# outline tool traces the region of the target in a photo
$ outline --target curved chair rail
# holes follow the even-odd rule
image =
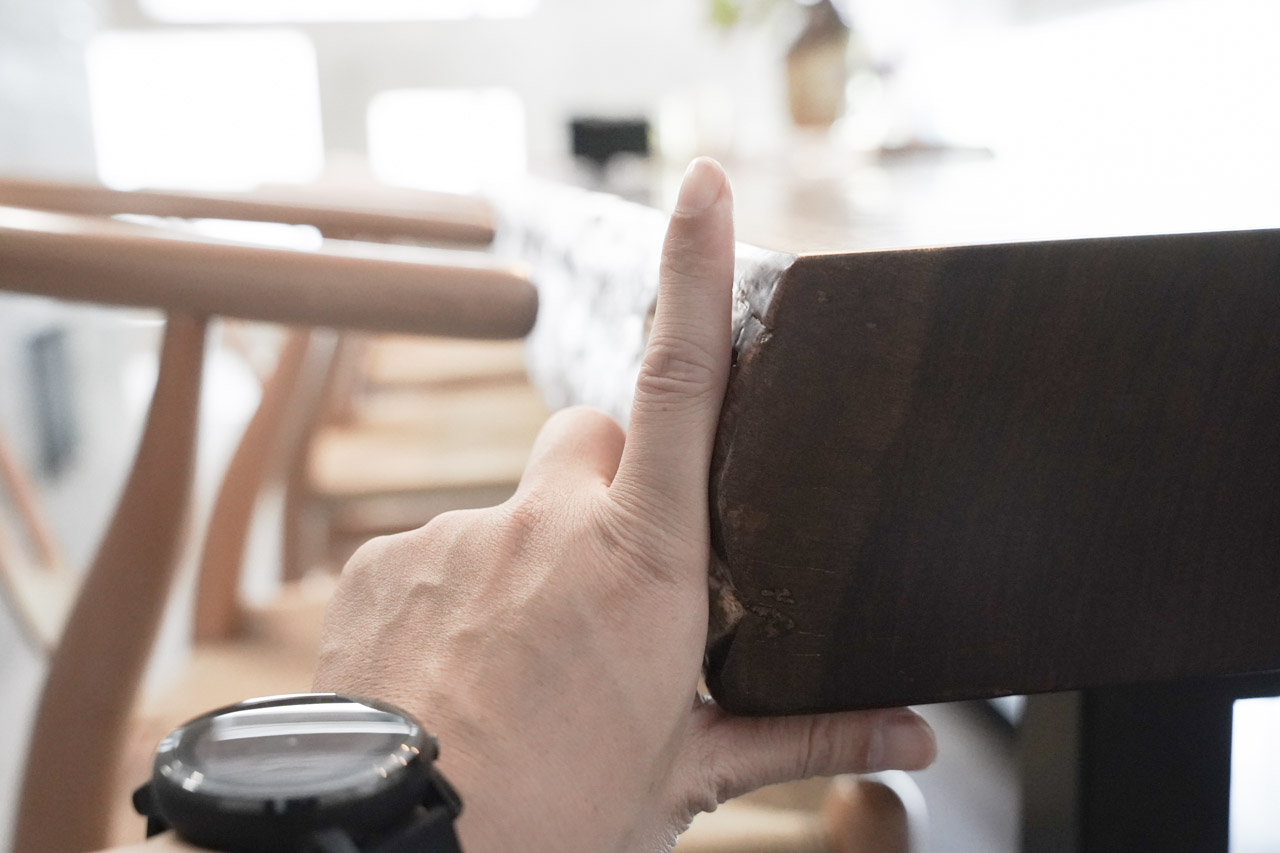
[[[410,241],[432,244],[486,245],[493,240],[494,228],[491,212],[483,202],[470,197],[400,190],[383,190],[374,200],[378,207],[322,203],[314,191],[294,191],[289,198],[271,199],[259,194],[245,196],[114,190],[99,186],[8,177],[0,179],[0,205],[77,214],[102,215],[132,214],[192,218],[208,218],[313,225],[329,238],[385,241]],[[388,209],[387,201],[399,201],[398,209]]]
[[[519,338],[531,329],[537,306],[536,291],[525,277],[507,266],[451,266],[378,256],[373,252],[358,255],[322,250],[312,252],[261,247],[174,233],[124,222],[0,207],[0,289],[81,301],[155,308],[200,316],[217,315],[290,324],[482,338]]]

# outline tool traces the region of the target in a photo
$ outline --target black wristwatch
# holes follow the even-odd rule
[[[435,767],[437,741],[408,713],[388,703],[331,693],[284,695],[251,700],[206,713],[170,733],[157,747],[151,781],[134,792],[133,805],[147,820],[147,837],[169,829],[196,846],[234,853],[438,853],[461,853],[453,825],[462,808],[461,799]]]

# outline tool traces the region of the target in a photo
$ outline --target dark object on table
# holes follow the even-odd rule
[[[1280,231],[1251,231],[802,256],[782,273],[771,293],[760,289],[742,328],[712,471],[714,541],[724,586],[718,598],[732,626],[709,647],[709,684],[724,707],[742,713],[786,713],[919,703],[1280,669]]]
[[[40,472],[47,477],[56,478],[73,463],[77,449],[79,432],[73,393],[74,385],[67,330],[61,328],[45,329],[31,337],[27,343],[27,358],[31,377],[32,407],[36,423],[35,433],[39,441]]]
[[[601,170],[605,168],[613,157],[626,153],[647,157],[650,153],[649,137],[650,129],[648,121],[644,119],[623,119],[579,118],[571,121],[572,150],[575,157],[585,159]]]

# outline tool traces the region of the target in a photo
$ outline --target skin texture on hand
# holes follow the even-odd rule
[[[700,159],[689,168],[665,242],[658,307],[637,388],[628,435],[602,413],[580,408],[554,414],[541,433],[517,493],[501,507],[444,514],[414,532],[372,540],[348,564],[327,617],[315,688],[390,700],[415,714],[441,741],[440,767],[466,801],[458,832],[468,853],[522,850],[575,853],[667,851],[697,812],[764,784],[814,775],[926,766],[936,751],[932,734],[920,718],[904,710],[768,719],[732,718],[697,693],[707,627],[709,534],[707,483],[712,442],[730,365],[731,282],[734,258],[731,193],[720,167]]]

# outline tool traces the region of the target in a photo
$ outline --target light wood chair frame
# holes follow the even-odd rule
[[[326,249],[304,252],[257,247],[172,233],[95,216],[111,212],[274,221],[316,225],[327,236],[481,244],[492,237],[492,225],[473,215],[436,217],[393,216],[319,204],[281,205],[234,198],[119,193],[101,188],[12,179],[0,185],[0,290],[103,304],[161,309],[167,315],[158,380],[135,460],[108,529],[82,582],[59,641],[52,652],[29,747],[14,842],[18,852],[93,849],[105,844],[112,807],[114,775],[130,713],[170,589],[191,487],[200,384],[208,317],[227,316],[292,325],[487,338],[521,337],[531,327],[538,303],[532,285],[518,272],[498,265],[442,266],[364,251],[358,256]],[[280,416],[269,408],[257,417],[228,472],[223,491],[254,490],[267,447],[265,422]],[[209,548],[238,537],[247,521],[242,501],[210,519]],[[305,346],[303,332],[290,339],[277,374],[283,384],[300,366]],[[234,599],[234,582],[213,570],[202,583],[222,584],[220,597]]]

